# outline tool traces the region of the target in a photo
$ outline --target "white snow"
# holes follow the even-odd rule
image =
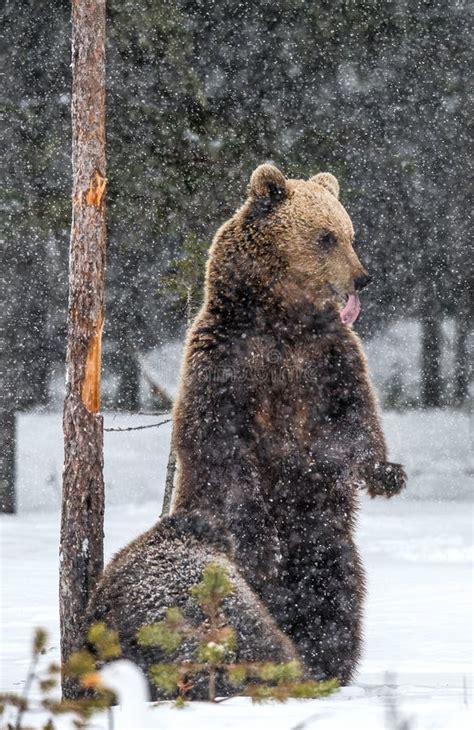
[[[200,702],[180,711],[165,705],[156,709],[156,727],[165,730],[214,730],[244,728],[248,730],[288,730],[305,727],[326,730],[378,730],[397,727],[387,716],[387,693],[394,693],[401,718],[413,718],[413,730],[465,730],[472,727],[473,707],[472,676],[473,646],[472,623],[473,610],[472,505],[467,502],[418,501],[397,499],[390,501],[363,499],[359,522],[358,539],[368,574],[368,592],[365,616],[365,651],[355,684],[324,700],[253,706],[247,699],[237,698],[212,707]],[[0,691],[21,689],[27,670],[32,627],[43,626],[51,633],[47,659],[58,659],[59,643],[57,592],[59,517],[58,512],[30,513],[0,517],[2,584],[2,599],[0,664],[1,668]],[[106,515],[106,557],[153,523],[159,512],[158,501],[137,506],[109,506]],[[94,726],[107,728],[105,718]],[[64,719],[58,727],[69,727]],[[29,725],[40,721],[32,717]]]
[[[171,431],[171,425],[167,423],[160,427],[132,432],[105,432],[104,437],[104,474],[107,501],[109,505],[162,500]],[[60,507],[63,460],[62,414],[58,413],[27,413],[16,414],[17,434],[16,472],[17,476],[17,503],[19,511],[56,510]],[[121,414],[104,414],[104,424],[106,428],[123,428],[157,423],[166,420],[167,416],[141,416]]]

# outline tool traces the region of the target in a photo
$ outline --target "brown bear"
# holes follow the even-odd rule
[[[220,564],[226,571],[234,587],[234,592],[223,601],[222,612],[223,620],[234,628],[236,637],[235,662],[266,661],[280,663],[298,659],[292,643],[278,628],[267,610],[237,570],[233,556],[232,540],[220,528],[199,515],[188,513],[164,517],[156,525],[133,541],[116,555],[107,567],[92,596],[84,620],[84,634],[93,623],[103,622],[118,632],[123,657],[132,660],[147,674],[151,664],[175,660],[194,661],[198,642],[189,638],[171,655],[156,647],[142,647],[137,640],[137,632],[143,626],[153,624],[163,619],[169,607],[179,607],[187,620],[197,626],[202,623],[204,616],[190,595],[190,588],[201,580],[204,568],[212,562]],[[193,676],[193,685],[188,697],[205,700],[208,695],[208,678],[204,675]],[[217,691],[220,696],[235,693],[235,688],[230,685],[223,674],[218,674]],[[162,699],[163,693],[150,683],[152,699]]]
[[[339,200],[339,184],[331,174],[321,173],[307,180],[289,180],[273,165],[261,165],[252,175],[246,202],[218,231],[211,247],[207,267],[204,303],[188,335],[178,396],[174,408],[173,445],[178,462],[171,514],[199,513],[229,533],[236,542],[236,560],[243,575],[268,608],[315,678],[337,677],[344,684],[352,678],[360,652],[364,574],[353,538],[358,486],[365,486],[370,495],[393,496],[406,484],[402,467],[386,462],[386,448],[365,358],[358,338],[351,327],[361,309],[357,292],[371,280],[354,252],[352,222]]]

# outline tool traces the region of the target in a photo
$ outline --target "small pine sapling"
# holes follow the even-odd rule
[[[143,627],[138,632],[138,642],[143,646],[159,646],[165,653],[172,654],[178,651],[185,640],[196,642],[195,661],[173,661],[154,664],[150,667],[149,676],[153,683],[167,695],[178,694],[177,703],[182,705],[193,686],[193,679],[198,675],[207,676],[209,702],[216,702],[217,677],[220,673],[226,676],[229,683],[256,702],[268,700],[286,701],[289,697],[310,698],[326,696],[338,688],[337,679],[320,682],[304,679],[301,665],[296,660],[281,664],[268,662],[238,662],[232,661],[237,646],[235,630],[227,624],[222,612],[222,602],[234,592],[234,587],[225,569],[217,563],[211,563],[204,569],[201,581],[191,588],[191,595],[203,613],[204,619],[199,625],[191,624],[177,607],[168,608],[165,618],[161,622]]]
[[[0,718],[9,707],[17,710],[14,724],[6,726],[19,730],[24,728],[23,721],[25,713],[41,710],[46,710],[50,715],[44,726],[44,730],[54,730],[53,716],[71,713],[74,717],[73,724],[79,730],[87,727],[88,722],[93,715],[108,709],[112,705],[114,698],[112,693],[101,686],[96,668],[97,660],[102,661],[110,660],[120,656],[120,648],[116,632],[111,631],[103,624],[95,624],[90,628],[87,639],[94,651],[82,650],[74,652],[63,666],[52,662],[45,668],[40,667],[40,657],[46,653],[48,638],[47,632],[40,627],[35,630],[32,645],[32,658],[22,694],[9,693],[0,695]],[[75,699],[56,700],[52,694],[60,683],[61,673],[77,681],[83,690],[95,690],[85,696]],[[31,691],[35,685],[38,691],[39,699],[35,701],[30,697]]]
[[[203,299],[204,274],[207,255],[208,243],[201,240],[193,233],[188,233],[183,242],[181,256],[171,261],[168,271],[161,279],[161,285],[164,291],[173,296],[177,307],[181,310],[185,308],[187,325],[189,326]]]

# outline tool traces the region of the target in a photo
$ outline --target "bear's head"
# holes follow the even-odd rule
[[[211,250],[207,276],[209,289],[216,290],[231,283],[253,288],[263,300],[277,297],[280,302],[308,302],[319,308],[332,304],[340,309],[343,323],[353,324],[359,313],[360,305],[357,292],[371,281],[353,248],[354,231],[350,217],[339,201],[339,185],[335,177],[329,173],[320,173],[307,180],[288,179],[273,165],[265,164],[258,167],[251,176],[246,203],[237,212],[217,233]]]

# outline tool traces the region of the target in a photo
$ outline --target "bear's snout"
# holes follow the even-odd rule
[[[361,290],[367,286],[372,282],[372,276],[366,272],[364,274],[359,276],[355,278],[354,283],[354,284],[356,291],[360,291]]]

